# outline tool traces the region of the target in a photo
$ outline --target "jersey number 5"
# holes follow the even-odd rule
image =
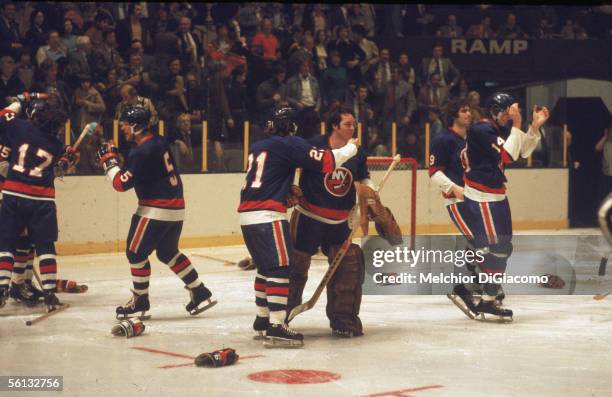
[[[169,175],[169,182],[171,186],[177,186],[178,184],[178,180],[175,174],[174,168],[170,161],[170,157],[168,152],[164,152],[164,161],[166,169]]]
[[[22,144],[19,148],[19,155],[17,164],[13,165],[12,169],[17,172],[22,173],[27,173],[29,176],[37,178],[42,178],[42,174],[43,170],[47,168],[52,162],[53,158],[52,154],[42,149],[38,148],[36,152],[36,156],[42,158],[44,161],[37,166],[29,170],[25,168],[25,160],[27,152],[30,146],[29,144]]]

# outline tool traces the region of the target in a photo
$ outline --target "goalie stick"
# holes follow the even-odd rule
[[[353,236],[358,228],[355,224],[348,238],[344,241],[318,286],[313,295],[308,301],[292,309],[287,318],[287,322],[289,322],[294,318],[301,313],[312,309],[318,300],[321,294],[331,279],[347,252],[351,244]],[[399,162],[401,158],[398,153],[393,159],[381,181],[377,188],[377,192],[381,191],[394,168]]]

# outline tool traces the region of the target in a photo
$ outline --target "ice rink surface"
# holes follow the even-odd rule
[[[338,339],[331,336],[325,312],[325,293],[314,309],[299,316],[292,323],[293,328],[305,334],[305,346],[301,349],[265,349],[259,341],[253,340],[254,298],[252,287],[255,273],[196,255],[205,254],[235,262],[247,255],[246,247],[240,246],[183,250],[190,256],[202,279],[219,301],[217,306],[195,317],[190,317],[183,307],[189,299],[180,280],[166,267],[153,258],[150,294],[152,320],[145,321],[146,329],[143,335],[128,339],[111,335],[115,307],[129,300],[131,286],[129,266],[123,254],[102,254],[58,257],[59,277],[72,279],[90,286],[86,294],[58,294],[60,300],[72,304],[70,308],[30,327],[24,323],[43,311],[43,307],[27,308],[10,301],[0,312],[0,338],[3,347],[0,375],[63,375],[64,392],[0,392],[4,395],[120,396],[124,395],[169,396],[406,396],[423,397],[456,396],[612,396],[612,296],[598,302],[590,296],[508,296],[504,304],[515,311],[514,322],[506,324],[476,322],[468,319],[444,296],[364,296],[360,312],[366,335],[352,339]],[[234,348],[241,357],[236,365],[214,369],[192,366],[194,356],[225,347]],[[327,268],[326,262],[316,258],[312,266],[304,297],[310,297]],[[252,380],[248,375],[272,370],[283,383],[268,383]],[[595,265],[592,276],[604,291],[612,284],[612,276],[598,277]],[[307,371],[325,371],[330,373],[331,380]],[[290,370],[305,370],[297,379]]]

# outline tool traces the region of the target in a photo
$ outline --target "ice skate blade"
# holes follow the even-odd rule
[[[150,314],[146,314],[146,312],[142,312],[141,315],[133,315],[135,314],[130,315],[126,315],[116,314],[116,319],[119,320],[125,320],[129,319],[136,318],[142,321],[150,320],[152,316]]]
[[[200,313],[213,307],[214,306],[218,303],[217,301],[210,298],[200,303],[206,305],[199,308],[194,309],[188,313],[190,313],[190,315],[194,316]]]
[[[267,339],[266,334],[265,336],[265,331],[256,331],[256,333],[253,337],[253,340],[259,340],[263,341]]]
[[[301,348],[305,345],[302,340],[297,340],[287,339],[275,337],[266,337],[263,343],[264,347],[269,348]]]
[[[494,323],[509,323],[513,322],[513,317],[505,317],[499,316],[492,314],[488,314],[480,313],[474,318],[476,321]]]
[[[463,305],[463,301],[458,296],[451,294],[447,294],[447,296],[464,314],[470,319],[475,319],[475,315],[468,309]]]

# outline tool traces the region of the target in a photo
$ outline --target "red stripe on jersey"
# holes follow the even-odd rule
[[[273,231],[275,235],[275,239],[277,243],[277,249],[279,256],[279,266],[288,266],[288,256],[286,250],[285,242],[281,222],[276,220],[273,224]]]
[[[465,176],[464,177],[464,181],[467,185],[483,192],[490,193],[500,194],[504,194],[506,190],[505,184],[502,188],[492,188],[487,186],[470,180]]]
[[[322,171],[320,172],[325,173],[332,172],[335,168],[335,160],[333,154],[330,150],[325,150],[323,155],[322,162],[323,160]]]
[[[286,213],[286,206],[282,203],[278,201],[274,200],[264,200],[260,201],[246,201],[241,203],[238,208],[238,212],[241,212],[257,210],[270,210],[279,212]]]
[[[0,181],[0,191],[3,189],[4,185],[4,181]]]
[[[270,287],[266,289],[266,294],[269,295],[273,295],[288,296],[289,287]]]
[[[503,163],[508,164],[513,163],[514,161],[512,158],[512,157],[503,147],[501,153],[501,158],[503,162]]]
[[[131,270],[131,274],[135,276],[150,276],[151,272],[150,269],[138,269],[132,268]]]
[[[113,187],[116,191],[123,192],[124,190],[121,181],[121,171],[115,175],[115,176],[113,180]]]
[[[0,262],[0,270],[4,270],[13,271],[13,265],[11,263],[7,262]]]
[[[154,207],[169,208],[181,209],[185,208],[185,203],[184,199],[144,199],[139,201],[139,205],[150,206]]]
[[[444,166],[430,166],[428,170],[429,175],[430,177],[438,171],[442,171],[446,169],[446,167]]]
[[[57,271],[57,264],[40,265],[39,263],[40,272],[41,274],[56,273]]]
[[[153,137],[152,133],[151,135],[145,136],[137,145],[139,146],[148,141],[152,139]]]
[[[185,269],[185,268],[191,264],[189,260],[189,259],[186,258],[184,261],[178,264],[171,267],[171,270],[176,273],[178,273]]]
[[[306,201],[304,201],[299,205],[306,210],[316,215],[321,216],[325,218],[337,220],[344,220],[348,218],[351,210],[345,210],[331,209],[317,206]]]
[[[255,283],[254,285],[254,289],[257,291],[262,291],[262,292],[266,290],[266,286],[265,283]]]
[[[40,197],[45,197],[54,198],[55,194],[55,189],[51,187],[47,187],[37,186],[19,182],[13,181],[5,181],[3,189],[9,191]]]

